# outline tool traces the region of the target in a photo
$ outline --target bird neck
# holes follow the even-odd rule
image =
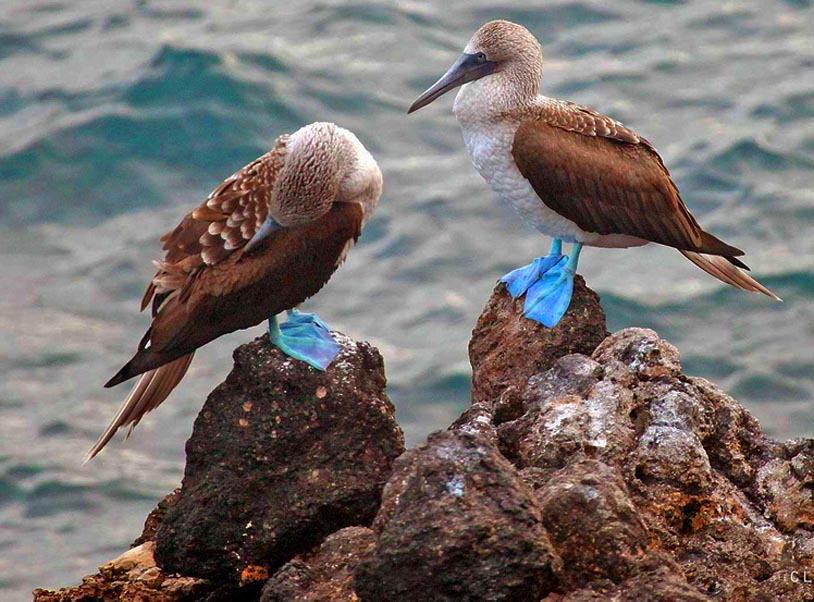
[[[526,65],[521,64],[513,68],[508,68],[478,80],[465,84],[457,94],[453,110],[460,123],[474,123],[493,120],[501,116],[518,111],[533,104],[538,95],[539,85],[539,70],[534,71]]]

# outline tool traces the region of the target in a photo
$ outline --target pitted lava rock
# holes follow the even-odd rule
[[[211,393],[197,419],[187,447],[187,463],[179,498],[169,507],[157,532],[156,558],[160,567],[171,572],[245,585],[247,581],[261,580],[294,556],[319,544],[323,538],[344,527],[370,524],[378,509],[382,488],[389,475],[392,462],[403,450],[403,435],[394,418],[394,408],[386,394],[382,356],[373,347],[336,335],[343,349],[325,373],[283,355],[265,336],[235,351],[235,366],[225,382]]]
[[[347,527],[327,537],[320,546],[305,554],[296,557],[281,568],[264,586],[260,602],[337,602],[354,600],[353,575],[361,560],[369,555],[375,546],[376,538],[373,530],[363,527]]]
[[[182,489],[163,501],[148,519],[139,545],[73,589],[34,592],[38,602],[215,602],[219,601],[272,602],[504,601],[511,602],[809,602],[814,597],[814,440],[798,439],[781,444],[765,437],[753,415],[713,384],[683,374],[678,351],[652,331],[633,327],[608,336],[597,296],[577,278],[572,306],[560,326],[550,331],[522,317],[522,306],[498,286],[479,320],[469,347],[473,369],[473,403],[446,432],[431,434],[426,443],[402,454],[402,439],[386,395],[381,357],[368,345],[345,340],[339,362],[324,374],[284,357],[263,339],[238,349],[233,374],[210,396],[195,425]],[[159,565],[152,561],[156,535]]]
[[[449,431],[432,434],[427,443],[407,452],[395,462],[393,475],[384,491],[382,506],[374,524],[378,537],[376,548],[357,570],[355,584],[357,593],[362,600],[416,602],[432,599],[439,602],[464,600],[536,602],[550,590],[562,563],[553,551],[543,526],[540,506],[513,466],[503,458],[489,439],[478,434]]]

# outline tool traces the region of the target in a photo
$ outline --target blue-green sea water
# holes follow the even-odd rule
[[[156,501],[180,482],[184,444],[205,394],[231,369],[230,350],[261,332],[259,328],[225,337],[198,354],[189,375],[167,403],[145,420],[126,444],[117,438],[90,466],[81,466],[83,455],[112,416],[127,390],[103,390],[100,385],[129,358],[149,320],[136,309],[160,251],[157,239],[225,177],[267,149],[277,136],[314,120],[330,120],[353,130],[379,160],[387,182],[381,207],[347,262],[309,307],[338,329],[377,344],[386,359],[390,391],[410,443],[447,424],[468,402],[469,372],[466,350],[471,329],[498,276],[547,250],[548,242],[501,207],[471,166],[447,97],[407,118],[406,106],[453,62],[473,31],[486,20],[502,16],[525,24],[541,39],[547,57],[542,91],[608,111],[660,147],[689,206],[708,229],[745,250],[757,276],[786,300],[782,304],[724,287],[668,249],[586,250],[580,266],[590,285],[600,292],[613,329],[633,325],[653,327],[681,348],[687,372],[711,378],[753,410],[769,433],[780,438],[814,434],[814,10],[811,0],[714,2],[683,0],[418,1],[226,0],[191,2],[137,0],[1,0],[0,22],[0,600],[25,600],[31,587],[69,585],[127,547]]]

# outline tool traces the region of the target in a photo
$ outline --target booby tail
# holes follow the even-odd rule
[[[698,267],[717,279],[732,286],[748,292],[758,292],[776,300],[783,301],[780,297],[751,277],[739,268],[749,269],[746,265],[734,258],[704,254],[692,251],[680,250],[683,255]]]
[[[194,352],[142,374],[121,406],[119,410],[108,427],[88,453],[84,461],[87,462],[99,453],[121,427],[130,426],[127,434],[128,438],[133,429],[146,414],[157,407],[165,400],[184,377],[194,356]]]

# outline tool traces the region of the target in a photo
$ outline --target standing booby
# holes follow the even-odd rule
[[[328,123],[315,123],[278,138],[273,149],[232,175],[214,190],[202,204],[184,217],[176,228],[162,237],[166,254],[142,299],[142,310],[152,301],[152,323],[133,358],[104,386],[111,387],[137,375],[141,375],[112,422],[87,455],[86,461],[96,456],[120,427],[134,428],[143,416],[163,402],[184,376],[197,349],[221,335],[253,326],[268,318],[270,340],[286,354],[324,370],[340,350],[327,327],[318,317],[293,309],[321,289],[343,260],[377,205],[382,189],[382,176],[377,163],[352,132]],[[287,321],[279,326],[276,315],[289,309]]]
[[[749,268],[737,258],[745,253],[703,230],[686,206],[653,144],[613,119],[588,108],[538,94],[544,59],[539,42],[524,26],[499,19],[483,25],[470,40],[463,53],[442,78],[420,96],[408,110],[408,114],[427,105],[445,93],[462,85],[453,106],[474,166],[491,188],[539,231],[554,238],[550,253],[500,278],[515,299],[525,294],[524,315],[549,327],[555,326],[567,310],[573,290],[573,278],[583,245],[611,248],[639,246],[652,242],[676,248],[693,263],[717,279],[741,289],[780,298],[742,271]],[[562,241],[574,244],[570,258],[562,254]]]

